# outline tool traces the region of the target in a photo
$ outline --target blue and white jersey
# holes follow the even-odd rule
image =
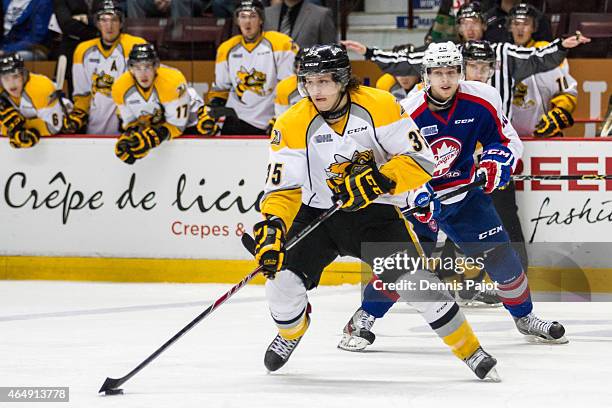
[[[483,151],[491,149],[500,149],[511,152],[513,159],[513,170],[522,154],[523,146],[515,130],[503,113],[502,102],[498,92],[489,85],[474,81],[461,81],[454,101],[449,109],[434,112],[429,109],[424,89],[399,102],[415,122],[430,145],[436,160],[436,167],[430,184],[439,195],[449,192],[473,181],[476,169],[474,155],[478,142],[482,145]],[[465,194],[445,201],[444,205],[460,201],[464,198]]]

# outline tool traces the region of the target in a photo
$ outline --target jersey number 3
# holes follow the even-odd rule
[[[415,152],[420,152],[423,148],[425,143],[426,143],[418,130],[413,130],[409,132],[408,136],[412,144],[412,147]]]

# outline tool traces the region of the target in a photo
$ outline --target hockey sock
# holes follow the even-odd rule
[[[523,271],[519,257],[509,244],[504,244],[495,248],[486,254],[484,261],[484,266],[492,280],[497,283],[497,292],[505,308],[509,311],[512,316],[517,318],[524,317],[532,311],[533,306],[530,295],[530,291],[527,277]]]
[[[308,329],[310,320],[309,316],[310,308],[309,304],[300,315],[295,319],[288,321],[279,321],[274,319],[279,331],[280,336],[287,340],[295,340],[303,336],[307,329]]]
[[[395,303],[399,299],[399,295],[395,291],[378,290],[374,288],[373,281],[379,280],[375,275],[365,288],[363,295],[362,306],[363,310],[377,318],[382,318]]]
[[[480,345],[479,341],[465,317],[456,303],[452,302],[439,303],[435,302],[428,304],[428,309],[423,312],[423,315],[428,322],[430,326],[443,341],[459,359],[464,360],[473,354]],[[431,321],[432,318],[436,318],[435,320]]]

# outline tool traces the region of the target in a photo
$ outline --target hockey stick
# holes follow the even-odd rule
[[[185,334],[242,288],[258,274],[262,271],[261,265],[247,275],[244,279],[235,285],[220,297],[205,310],[148,357],[135,368],[125,376],[118,379],[110,378],[106,378],[98,393],[104,392],[107,395],[115,395],[123,392],[119,387],[135,375],[155,359],[163,352]],[[327,210],[287,242],[286,246],[286,250],[290,249],[332,215],[341,208],[342,202],[338,200],[335,205]],[[253,247],[254,241],[248,234],[244,234],[242,240],[246,248]]]
[[[60,55],[57,62],[56,69],[56,84],[55,82],[56,90],[54,95],[58,100],[62,109],[64,116],[68,116],[68,111],[62,99],[63,95],[63,84],[64,84],[67,67],[67,57],[64,55]]]
[[[434,198],[441,202],[480,187],[486,184],[486,180],[483,176],[482,178],[478,177],[472,182],[468,184],[462,186],[456,190],[447,193],[440,196],[437,196]],[[414,213],[418,211],[421,207],[412,207],[402,211],[402,214],[406,216]]]
[[[544,180],[612,180],[612,175],[588,174],[584,175],[513,175],[512,179],[516,181]]]

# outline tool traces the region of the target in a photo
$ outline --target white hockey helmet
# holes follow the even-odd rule
[[[463,57],[457,46],[449,41],[447,42],[435,43],[431,43],[425,51],[422,61],[423,78],[427,87],[429,83],[428,73],[430,69],[441,67],[457,67],[461,75],[461,79],[463,76]]]

